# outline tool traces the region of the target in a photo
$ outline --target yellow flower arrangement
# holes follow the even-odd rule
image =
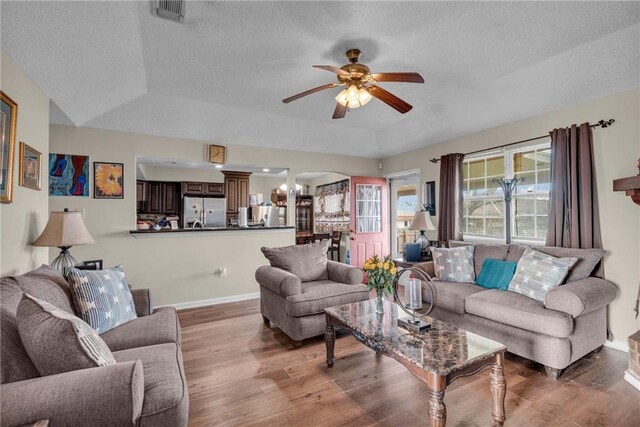
[[[375,290],[379,293],[382,292],[390,296],[392,292],[392,283],[397,273],[397,269],[390,256],[386,256],[384,259],[380,259],[377,255],[374,255],[366,260],[363,265],[363,269],[367,275],[367,285],[369,290]]]

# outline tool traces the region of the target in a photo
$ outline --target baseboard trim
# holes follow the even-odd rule
[[[607,347],[611,348],[628,353],[629,351],[629,347],[627,342],[625,341],[610,341],[608,340],[603,344]]]
[[[640,380],[638,379],[627,370],[628,371],[625,371],[624,379],[634,387],[639,390],[640,390]]]
[[[164,306],[170,306],[175,308],[178,310],[210,306],[227,303],[247,300],[256,299],[260,297],[259,291],[254,293],[243,294],[237,295],[208,299],[180,303],[170,304]]]

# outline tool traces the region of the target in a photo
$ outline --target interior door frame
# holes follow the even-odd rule
[[[401,253],[400,248],[395,248],[397,241],[397,236],[393,235],[395,234],[396,212],[397,214],[396,205],[396,197],[394,197],[393,181],[396,179],[400,179],[404,177],[416,176],[416,199],[418,207],[422,206],[422,187],[420,169],[412,169],[414,170],[405,171],[392,174],[385,176],[387,180],[388,184],[389,210],[389,249],[392,256]]]

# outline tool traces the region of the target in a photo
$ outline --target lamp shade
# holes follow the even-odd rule
[[[431,219],[431,216],[428,211],[417,211],[415,214],[409,229],[414,230],[434,230],[436,229]]]
[[[42,234],[33,242],[33,246],[56,247],[69,247],[95,243],[95,241],[88,231],[82,217],[81,212],[51,212],[48,222]]]

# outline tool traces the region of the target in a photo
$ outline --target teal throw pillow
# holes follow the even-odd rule
[[[513,261],[503,261],[489,258],[484,261],[483,265],[476,281],[476,285],[491,289],[508,290],[509,285],[515,273],[517,265],[517,262]]]

